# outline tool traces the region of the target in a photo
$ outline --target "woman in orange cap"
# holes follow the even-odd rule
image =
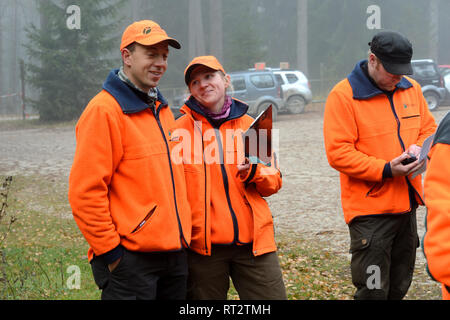
[[[180,111],[185,114],[177,120],[177,128],[184,132],[183,139],[190,139],[191,147],[183,149],[183,157],[189,202],[191,206],[193,222],[191,244],[188,256],[189,268],[188,299],[226,299],[230,281],[230,276],[241,299],[287,299],[276,249],[272,216],[267,203],[263,198],[276,193],[282,186],[281,174],[274,161],[266,163],[244,159],[241,134],[250,127],[254,119],[247,114],[248,105],[225,94],[230,85],[230,78],[218,60],[212,56],[201,56],[193,59],[185,71],[185,81],[191,94]]]

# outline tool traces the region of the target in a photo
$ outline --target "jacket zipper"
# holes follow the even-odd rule
[[[400,121],[397,114],[395,110],[395,107],[393,101],[393,96],[396,90],[396,88],[392,94],[387,94],[388,99],[390,104],[391,109],[394,115],[395,119],[397,123],[397,133],[400,144],[403,152],[405,151],[405,147],[401,137],[400,130]]]
[[[205,227],[204,225],[205,233],[205,244],[204,242],[205,248],[205,252],[208,254],[209,249],[208,251],[207,232],[207,216],[208,218],[207,209],[207,174],[206,163],[203,154],[203,161],[204,173],[205,179],[204,177],[205,187],[204,201],[205,211]],[[203,136],[202,139],[202,150],[204,146]]]
[[[237,220],[236,215],[232,207],[229,192],[229,187],[228,178],[224,164],[223,150],[222,142],[220,138],[220,131],[219,129],[222,124],[228,121],[235,119],[235,118],[228,119],[222,123],[216,128],[214,124],[210,122],[208,118],[204,117],[211,125],[214,129],[215,135],[218,141],[219,151],[219,155],[221,162],[221,169],[223,182],[228,205],[230,212],[232,220],[234,232],[234,238],[232,243],[239,243],[239,233],[238,224]],[[206,198],[206,191],[205,194],[205,240],[206,238],[206,205],[207,207]],[[204,159],[204,155],[203,134],[202,136],[202,145],[203,161]],[[206,186],[206,164],[204,160],[205,180],[205,188]],[[193,114],[191,113],[192,119],[196,120]],[[206,239],[205,241],[205,247],[206,245]]]
[[[387,96],[390,103],[391,109],[393,113],[397,123],[397,133],[400,144],[403,152],[405,151],[405,146],[400,133],[400,121],[396,112],[393,100],[393,96],[395,92],[398,89],[394,89],[393,93],[389,95],[388,93]],[[406,181],[408,186],[408,196],[409,196],[411,211],[413,208],[413,202],[410,195],[409,188],[411,188],[414,192],[414,193],[418,195],[418,196],[422,203],[423,201],[419,194],[412,185],[407,176],[405,176]]]
[[[176,189],[175,185],[173,172],[172,163],[170,156],[170,150],[162,125],[160,121],[159,114],[161,107],[156,110],[154,109],[156,108],[150,108],[156,120],[163,138],[166,146],[167,153],[171,177],[173,192],[174,203],[175,207],[178,225],[181,238],[184,242],[187,247],[190,248],[189,244],[186,240],[183,231],[180,218],[179,215],[176,196]]]
[[[222,163],[220,163],[222,175],[227,201],[231,216],[233,224],[234,232],[234,238],[233,242],[238,243],[239,241],[239,232],[237,220],[236,215],[233,208],[232,207],[231,201],[229,193],[229,183],[224,162],[224,158],[222,141],[221,141],[219,128],[214,128],[215,134],[218,141],[220,161]]]
[[[207,234],[207,215],[208,217],[207,210],[207,204],[208,206],[207,199],[207,171],[205,158],[204,153],[204,145],[203,134],[201,130],[201,128],[196,127],[195,121],[199,121],[192,115],[191,115],[194,120],[194,130],[197,128],[199,130],[201,138],[202,144],[202,158],[203,162],[204,178],[204,186],[205,190],[204,195],[204,210],[205,214],[204,227],[204,234],[205,232],[204,240],[205,238],[204,245],[205,252],[207,255],[209,251],[208,247]]]
[[[132,232],[133,233],[137,232],[140,228],[141,229],[154,213],[156,209],[156,205],[152,210],[150,210],[143,220],[141,222]]]

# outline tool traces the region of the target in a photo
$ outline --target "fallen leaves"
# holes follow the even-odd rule
[[[347,261],[344,257],[340,257],[322,249],[319,245],[310,243],[300,239],[283,239],[279,243],[279,248],[278,253],[288,296],[289,299],[310,299],[314,300],[347,299],[351,299],[352,288],[349,284],[350,275],[348,270],[348,265]]]

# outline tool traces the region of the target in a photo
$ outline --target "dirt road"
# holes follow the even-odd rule
[[[0,174],[5,175],[25,175],[36,174],[49,175],[61,177],[68,176],[72,162],[75,148],[74,127],[67,127],[47,128],[43,127],[38,129],[0,131]]]
[[[279,129],[279,160],[283,176],[283,187],[281,191],[268,199],[274,216],[277,234],[285,234],[323,243],[329,251],[349,257],[348,253],[348,230],[343,218],[340,202],[339,180],[338,173],[328,165],[324,150],[322,129],[323,119],[323,104],[308,105],[304,113],[299,115],[280,115],[274,127]],[[64,127],[0,131],[0,175],[23,175],[38,174],[67,180],[75,148],[74,127]],[[422,206],[418,211],[419,236],[422,237],[425,210]],[[449,111],[450,107],[442,107],[433,113],[437,122]],[[424,260],[421,250],[418,250],[418,261],[423,264]],[[70,211],[63,214],[71,217]]]
[[[323,104],[307,105],[305,113],[298,115],[280,115],[279,120],[275,124],[275,128],[279,129],[279,160],[283,176],[283,187],[281,191],[268,199],[274,215],[277,232],[299,235],[303,237],[316,237],[321,240],[332,241],[333,246],[341,243],[343,247],[340,253],[346,252],[348,231],[344,222],[340,203],[339,182],[338,173],[328,165],[323,145],[322,125],[323,121]],[[0,131],[0,174],[5,175],[24,175],[37,174],[68,178],[75,148],[74,127],[59,127],[19,130]],[[449,111],[450,107],[442,107],[433,114],[438,121]]]

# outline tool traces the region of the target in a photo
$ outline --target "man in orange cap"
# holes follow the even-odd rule
[[[187,268],[186,254],[184,250],[190,243],[191,225],[191,211],[187,200],[183,166],[172,161],[170,155],[175,143],[169,140],[169,128],[175,125],[175,120],[166,102],[157,87],[159,81],[166,71],[169,46],[179,49],[181,44],[169,36],[156,22],[146,20],[133,23],[124,31],[120,48],[122,55],[123,67],[110,72],[103,86],[103,90],[91,100],[77,123],[76,130],[77,145],[69,182],[69,199],[75,220],[90,246],[88,256],[96,283],[102,291],[102,299],[184,299],[186,294]]]

